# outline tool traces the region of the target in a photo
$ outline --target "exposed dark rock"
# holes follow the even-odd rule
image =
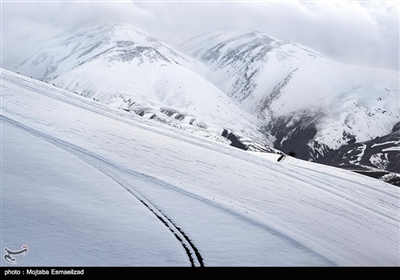
[[[290,152],[295,152],[297,157],[301,159],[308,160],[313,156],[313,152],[309,147],[308,143],[313,140],[317,132],[315,125],[315,121],[320,115],[315,113],[313,116],[295,117],[281,117],[276,119],[263,128],[263,132],[267,132],[276,137],[276,140],[273,147],[287,154]]]
[[[400,151],[398,150],[400,146],[400,121],[393,128],[391,133],[371,140],[359,143],[352,143],[341,146],[339,149],[331,151],[324,156],[316,160],[316,162],[338,167],[359,165],[376,169],[379,169],[390,172],[400,173]]]
[[[297,154],[293,151],[291,151],[287,154],[290,156],[295,157],[296,155]]]
[[[231,141],[231,146],[244,150],[248,150],[248,147],[245,145],[239,140],[237,136],[225,129],[224,129],[221,135]]]
[[[315,124],[318,119],[318,115],[310,116],[305,115],[301,117],[297,113],[292,117],[283,117],[274,119],[269,125],[262,128],[265,133],[270,133],[277,138],[273,147],[287,154],[295,153],[296,157],[304,160],[308,160],[357,172],[369,176],[380,179],[386,182],[399,186],[400,176],[385,176],[391,173],[396,174],[400,174],[400,122],[396,123],[389,134],[367,141],[357,143],[354,135],[343,132],[343,138],[347,143],[339,148],[334,150],[330,149],[329,147],[314,140],[317,130]]]

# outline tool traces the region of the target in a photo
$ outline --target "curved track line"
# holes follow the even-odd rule
[[[64,141],[41,132],[27,126],[7,117],[0,115],[0,119],[3,119],[39,137],[44,137],[45,140],[63,149],[67,149],[68,145],[73,150],[67,150],[86,162],[88,157],[90,157],[96,161],[103,163],[102,167],[91,160],[89,164],[100,170],[104,173],[107,172],[109,177],[111,176],[115,182],[119,182],[121,179],[110,174],[111,171],[104,171],[104,165],[107,165],[121,172],[123,172],[150,183],[155,183],[159,186],[175,191],[192,198],[196,199],[225,212],[233,215],[254,225],[262,228],[268,232],[275,235],[292,244],[298,248],[302,248],[307,251],[314,254],[324,260],[330,265],[334,266],[337,264],[328,258],[310,248],[306,245],[275,228],[265,225],[259,221],[232,210],[205,198],[177,187],[155,177],[147,174],[131,170],[117,165],[100,156],[96,155],[85,149],[70,143]],[[125,189],[134,193],[137,197],[142,197],[139,193],[132,189],[126,187],[124,183],[118,185],[120,185]],[[161,210],[154,208],[156,211],[161,213]],[[163,213],[162,216],[169,220]],[[86,156],[85,158],[82,158],[82,154]],[[181,232],[181,230],[177,228],[177,230]]]
[[[70,153],[77,157],[98,170],[123,188],[131,195],[139,201],[159,219],[174,235],[176,239],[180,242],[189,258],[192,267],[199,266],[204,268],[203,258],[198,250],[181,228],[176,226],[171,219],[164,214],[156,207],[144,197],[136,191],[129,188],[117,177],[103,167],[96,164],[81,154],[87,154],[77,149],[74,149],[73,145],[57,139],[19,123],[7,117],[0,115],[0,120],[5,121],[12,125],[25,131]]]

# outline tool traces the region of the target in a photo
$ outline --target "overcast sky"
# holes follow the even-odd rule
[[[399,1],[322,1],[318,2],[302,1],[197,1],[193,2],[187,1],[83,1],[27,1],[3,0],[1,13],[2,31],[2,61],[5,65],[32,46],[61,32],[87,23],[122,22],[131,24],[173,45],[177,45],[181,42],[197,35],[217,30],[249,32],[257,30],[277,38],[301,43],[337,60],[345,62],[399,70]]]

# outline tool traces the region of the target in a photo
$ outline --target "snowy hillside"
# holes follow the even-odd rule
[[[400,188],[378,180],[340,169],[287,157],[278,163],[278,155],[245,151],[195,135],[187,131],[129,113],[80,96],[54,86],[2,69],[2,113],[1,117],[2,137],[2,246],[16,251],[26,244],[29,249],[28,254],[16,256],[17,265],[26,266],[251,266],[400,266],[399,226],[400,218]],[[2,266],[10,265],[2,258]]]
[[[239,101],[243,109],[263,120],[263,129],[265,133],[275,135],[275,147],[287,153],[293,150],[301,159],[317,160],[330,152],[350,143],[367,141],[390,134],[395,126],[400,120],[400,98],[398,72],[381,69],[342,64],[329,59],[307,47],[291,42],[280,40],[258,32],[243,34],[237,34],[214,32],[187,41],[181,45],[181,49],[208,65],[210,69],[209,79],[235,100]]]
[[[112,106],[134,112],[145,118],[149,118],[191,131],[196,134],[208,136],[222,142],[230,142],[221,135],[225,129],[237,135],[241,135],[267,145],[273,145],[268,137],[259,132],[255,118],[241,109],[224,93],[204,78],[208,71],[207,67],[200,62],[149,35],[144,31],[140,31],[126,24],[107,24],[86,26],[59,35],[37,47],[7,68],[20,73],[55,85]]]

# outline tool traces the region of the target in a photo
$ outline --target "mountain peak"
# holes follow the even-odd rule
[[[60,87],[92,99],[166,123],[180,127],[185,126],[194,131],[227,141],[221,134],[226,129],[234,132],[242,131],[257,138],[265,140],[265,136],[259,132],[252,116],[239,108],[235,102],[213,84],[205,79],[205,74],[209,71],[205,65],[175,48],[155,38],[128,25],[116,23],[107,24],[92,24],[61,34],[49,41],[44,43],[34,50],[17,66],[15,70],[32,77],[51,83]]]

